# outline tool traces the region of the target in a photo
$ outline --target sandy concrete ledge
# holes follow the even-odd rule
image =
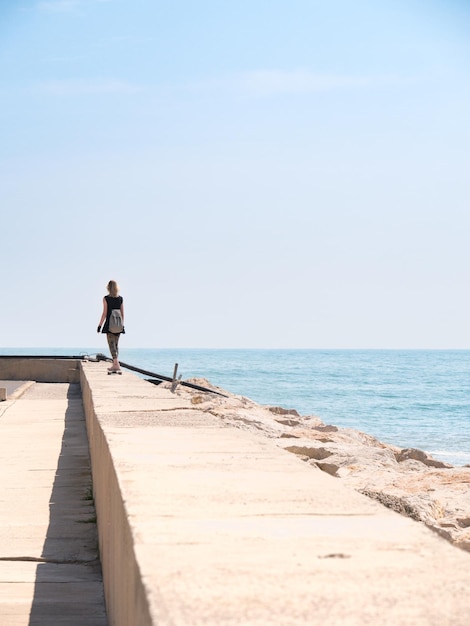
[[[423,526],[344,486],[341,481],[306,464],[262,436],[238,429],[197,407],[201,394],[179,388],[176,395],[162,385],[156,387],[126,372],[121,376],[108,376],[105,363],[81,363],[81,383],[89,437],[102,564],[109,622],[113,626],[230,626],[234,625],[325,626],[378,626],[467,626],[470,612],[470,597],[467,592],[470,555],[457,549]]]

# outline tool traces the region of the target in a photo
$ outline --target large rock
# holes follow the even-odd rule
[[[396,456],[397,462],[402,462],[410,459],[419,461],[424,464],[431,467],[446,468],[453,467],[450,465],[436,460],[431,457],[423,451],[418,449],[412,448],[408,448],[400,451]]]

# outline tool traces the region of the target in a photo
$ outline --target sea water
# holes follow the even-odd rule
[[[230,392],[242,395],[262,404],[294,408],[302,415],[317,415],[326,423],[357,429],[374,436],[380,440],[403,448],[412,447],[424,450],[438,459],[457,465],[470,464],[470,350],[348,350],[168,349],[127,349],[123,347],[119,356],[123,362],[166,376],[172,376],[175,362],[183,379],[202,377]],[[56,348],[28,349],[2,349],[0,354],[91,355],[108,350],[102,349]]]

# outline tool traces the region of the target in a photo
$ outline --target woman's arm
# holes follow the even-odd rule
[[[107,315],[107,302],[105,298],[103,298],[103,310],[101,318],[99,323],[99,327],[101,327],[106,319]]]
[[[121,317],[124,325],[124,307],[122,302],[120,307]]]

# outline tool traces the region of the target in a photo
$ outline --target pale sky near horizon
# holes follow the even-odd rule
[[[179,0],[22,0],[0,2],[0,172],[2,291],[0,347],[104,347],[103,339],[96,334],[106,284],[111,277],[119,281],[126,308],[125,347],[278,348],[470,348],[469,242],[470,50],[470,3],[456,0],[236,0]]]

